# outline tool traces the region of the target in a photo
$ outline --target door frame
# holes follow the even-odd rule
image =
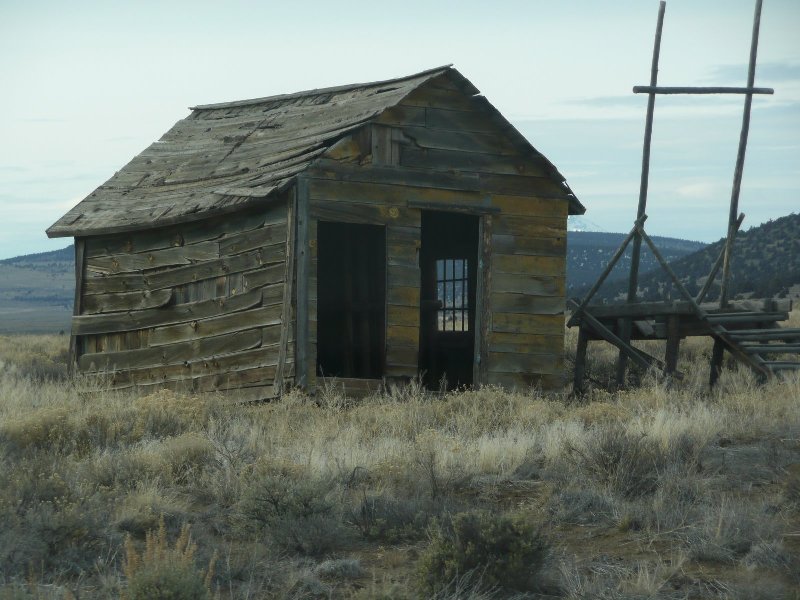
[[[467,214],[478,218],[477,262],[476,277],[473,351],[472,356],[472,387],[477,390],[488,383],[488,333],[491,326],[491,307],[489,298],[491,293],[491,269],[492,227],[493,215],[501,213],[499,208],[490,206],[457,205],[434,202],[408,201],[408,206],[416,209],[448,213]],[[420,328],[424,325],[420,321]],[[418,352],[422,350],[420,345]],[[420,342],[422,336],[420,331]]]
[[[477,389],[484,386],[488,381],[488,334],[491,321],[491,311],[489,299],[491,291],[491,269],[492,212],[480,212],[478,216],[478,260],[476,278],[475,320],[475,331],[473,359],[473,387]]]

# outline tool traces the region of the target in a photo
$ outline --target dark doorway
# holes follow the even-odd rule
[[[317,326],[317,374],[325,376],[355,378],[381,378],[384,372],[386,289],[386,245],[385,228],[381,226],[341,223],[318,222]]]
[[[420,265],[421,271],[421,296],[420,369],[426,387],[437,389],[443,386],[450,390],[473,383],[476,290],[479,228],[479,216],[427,211],[422,214]]]

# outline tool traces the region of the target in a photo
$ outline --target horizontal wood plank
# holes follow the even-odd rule
[[[251,252],[175,268],[144,275],[134,274],[110,275],[106,277],[86,278],[86,295],[147,289],[157,290],[245,271],[250,271],[269,264],[278,264],[285,260],[286,244],[277,244]]]
[[[238,352],[256,347],[261,344],[261,332],[256,329],[243,332],[201,339],[158,347],[124,351],[84,354],[79,359],[79,367],[86,373],[170,365],[195,359],[200,356]]]
[[[498,273],[531,275],[538,276],[554,276],[559,277],[564,276],[566,265],[565,256],[556,257],[542,256],[518,256],[495,253],[492,257],[491,264],[494,271]]]
[[[552,335],[563,335],[565,326],[565,320],[563,315],[535,315],[515,313],[496,313],[492,314],[492,331],[499,332]]]
[[[413,225],[418,221],[414,210],[403,207],[395,207],[377,203],[373,204],[361,203],[327,202],[312,201],[309,211],[310,217],[319,221],[367,224],[382,224]]]
[[[387,339],[386,343],[388,348],[395,345],[417,347],[419,339],[419,328],[417,327],[402,326],[398,325],[389,325],[386,333]]]
[[[418,266],[402,265],[398,265],[389,263],[387,269],[389,288],[398,287],[414,287],[420,285],[420,270]]]
[[[243,331],[260,327],[279,324],[283,308],[279,303],[271,306],[241,311],[214,317],[195,320],[187,323],[165,326],[154,329],[150,336],[150,346],[152,347],[205,338]]]
[[[497,353],[507,352],[512,353],[547,353],[564,355],[564,339],[563,335],[522,334],[516,333],[490,332],[488,338],[488,347],[490,351]]]
[[[390,327],[396,325],[410,327],[418,327],[420,320],[420,310],[418,306],[403,306],[390,304],[387,308],[387,322]]]
[[[564,388],[565,382],[563,374],[544,375],[529,373],[500,373],[488,372],[488,381],[489,385],[499,386],[509,390],[526,391],[532,389],[554,390]]]
[[[502,214],[493,218],[493,235],[508,235],[532,238],[561,238],[566,237],[567,221],[566,217],[511,215]]]
[[[510,293],[517,293],[529,295],[550,296],[564,297],[565,279],[563,276],[535,276],[528,274],[516,274],[492,273],[492,287],[495,291]]]
[[[219,256],[230,256],[264,247],[271,247],[276,244],[285,243],[287,239],[287,234],[286,223],[277,223],[262,227],[257,229],[226,236],[217,242]]]
[[[387,299],[388,304],[402,306],[414,306],[419,307],[420,301],[420,288],[417,286],[404,286],[390,285],[388,290]]]
[[[283,288],[282,283],[270,287],[228,297],[222,297],[159,308],[108,314],[85,315],[73,317],[72,324],[73,332],[77,335],[81,335],[127,331],[191,321],[252,308],[262,303],[269,305],[280,301]]]
[[[563,189],[560,185],[551,181],[545,182],[539,181],[535,187],[530,189],[529,195],[492,194],[492,204],[500,208],[502,213],[507,215],[536,216],[552,218],[567,219],[569,204],[566,198],[561,196]]]
[[[546,167],[539,161],[535,161],[523,156],[511,156],[499,154],[491,154],[479,152],[477,148],[473,151],[459,150],[449,150],[433,148],[420,148],[413,146],[403,146],[400,152],[400,165],[412,168],[429,169],[440,171],[457,171],[517,175],[529,175],[537,177],[547,177]]]
[[[523,313],[549,315],[563,315],[565,310],[565,300],[563,296],[549,296],[533,295],[514,293],[496,292],[491,295],[491,305],[493,310],[497,312],[508,313]]]
[[[285,269],[284,265],[279,263],[274,265],[266,265],[256,270],[248,271],[243,273],[244,285],[245,289],[250,290],[283,282],[285,274]]]
[[[407,371],[415,373],[418,365],[418,350],[415,346],[389,345],[386,352],[386,364],[395,367],[401,366],[408,367]]]
[[[207,241],[195,244],[148,251],[140,253],[131,253],[100,256],[87,259],[87,269],[95,273],[107,274],[128,273],[152,269],[191,264],[195,262],[219,258],[217,243]]]
[[[99,295],[85,295],[82,300],[82,313],[88,315],[112,313],[118,313],[126,311],[135,311],[160,308],[166,305],[172,300],[173,292],[169,289],[151,291],[146,290],[130,292],[110,293]],[[78,335],[77,331],[72,333]]]
[[[87,238],[87,256],[91,258],[126,253],[140,253],[175,247],[180,247],[216,239],[230,233],[238,233],[257,228],[277,218],[285,218],[286,204],[277,200],[276,203],[266,208],[260,207],[257,211],[249,210],[231,214],[222,219],[205,219],[169,227],[157,228],[117,234],[109,236]]]
[[[536,238],[508,235],[492,235],[492,247],[493,251],[501,254],[522,255],[557,256],[564,256],[566,252],[566,235],[558,237],[552,237]]]
[[[555,374],[561,370],[561,359],[560,355],[549,353],[540,354],[495,352],[489,351],[489,372],[494,373]]]

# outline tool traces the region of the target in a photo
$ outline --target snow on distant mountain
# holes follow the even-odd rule
[[[603,230],[601,227],[592,221],[582,216],[568,216],[568,231],[589,232],[602,232]]]

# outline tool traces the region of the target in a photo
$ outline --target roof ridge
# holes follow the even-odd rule
[[[332,93],[366,87],[370,87],[401,82],[439,72],[443,73],[453,68],[453,63],[425,70],[412,74],[396,78],[371,82],[355,83],[329,87],[306,90],[285,94],[281,94],[264,97],[234,101],[198,105],[189,107],[190,110],[197,111],[248,106],[281,100],[286,100],[325,93]]]

